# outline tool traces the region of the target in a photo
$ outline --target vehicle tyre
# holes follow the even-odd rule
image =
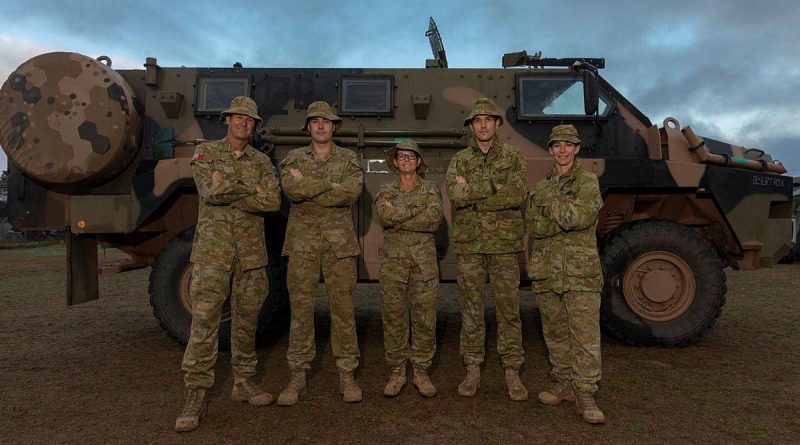
[[[281,213],[269,213],[265,218],[265,237],[267,244],[267,254],[268,264],[267,269],[269,284],[268,296],[264,302],[260,313],[257,334],[257,339],[260,343],[267,337],[268,331],[276,328],[282,330],[288,329],[289,313],[289,297],[287,285],[287,258],[281,256],[282,249],[286,228],[287,218]],[[284,197],[282,202],[288,202],[288,198]]]
[[[186,230],[168,242],[156,258],[151,271],[149,288],[150,302],[154,315],[168,335],[184,346],[190,337],[191,323],[191,300],[189,296],[189,287],[191,280],[192,265],[190,261],[194,231],[193,227]],[[227,301],[223,307],[219,332],[219,349],[230,349],[230,305]]]
[[[169,242],[156,258],[151,271],[149,289],[151,307],[156,318],[163,329],[180,344],[185,345],[189,339],[191,327],[191,300],[189,296],[189,288],[192,266],[190,262],[194,228],[189,228]],[[262,307],[259,317],[258,335],[266,331],[266,326],[285,315],[288,305],[288,294],[285,283],[286,266],[280,257],[280,247],[277,246],[278,260],[270,259],[270,264],[267,269],[270,285],[269,294]],[[223,306],[219,334],[219,349],[230,350],[231,316],[230,304],[227,300]]]
[[[727,291],[725,274],[719,257],[713,246],[690,228],[670,221],[647,221],[626,226],[618,230],[601,245],[601,259],[605,281],[602,295],[601,314],[601,326],[612,336],[626,343],[637,345],[683,346],[699,341],[711,328],[721,313]]]

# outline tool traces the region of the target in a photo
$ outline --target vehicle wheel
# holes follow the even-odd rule
[[[713,246],[688,227],[668,221],[647,221],[626,226],[610,237],[601,247],[601,259],[605,281],[601,309],[601,325],[611,335],[627,343],[639,345],[684,346],[700,340],[716,322],[725,303],[726,279],[719,257]]]
[[[194,228],[189,228],[169,242],[157,257],[153,265],[149,284],[150,301],[154,314],[162,328],[179,343],[184,345],[188,342],[191,326],[191,301],[189,294],[192,266],[189,262],[194,234]],[[288,304],[288,294],[285,287],[285,277],[286,269],[280,260],[280,247],[278,247],[278,260],[271,263],[268,267],[268,274],[270,281],[270,292],[260,312],[258,333],[265,332],[266,325],[285,314]],[[223,306],[219,334],[219,348],[226,351],[230,348],[231,315],[230,304],[227,300]]]
[[[257,339],[260,343],[267,337],[269,329],[279,328],[283,331],[288,328],[289,314],[289,298],[286,279],[287,273],[287,261],[281,254],[286,228],[287,218],[279,213],[269,213],[265,219],[265,237],[267,244],[267,254],[268,264],[267,268],[269,284],[269,292],[260,312],[257,334]],[[288,198],[284,197],[283,201],[288,202]]]
[[[192,265],[190,259],[194,234],[194,228],[190,228],[168,242],[156,258],[151,271],[149,289],[150,301],[154,314],[162,328],[174,339],[183,346],[188,342],[191,326],[191,310],[192,304],[189,295],[189,287],[191,280]],[[230,341],[230,305],[227,301],[223,307],[219,336],[219,348],[224,349],[229,349]]]

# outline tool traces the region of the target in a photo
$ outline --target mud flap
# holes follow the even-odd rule
[[[95,300],[99,298],[98,277],[97,238],[93,235],[76,235],[67,230],[66,235],[67,263],[67,305],[70,306]]]

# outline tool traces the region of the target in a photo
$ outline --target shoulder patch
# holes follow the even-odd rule
[[[191,160],[192,161],[202,161],[207,157],[206,148],[204,145],[200,145],[202,146],[197,147],[195,151]]]

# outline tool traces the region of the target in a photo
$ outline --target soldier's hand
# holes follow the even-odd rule
[[[340,187],[340,184],[338,183],[331,182],[331,186],[334,188],[336,188]]]
[[[465,184],[467,183],[466,179],[462,176],[456,176],[456,182],[460,184]]]
[[[298,170],[294,168],[293,168],[291,169],[290,170],[290,174],[294,177],[300,179],[304,177],[304,175]]]
[[[260,185],[256,185],[255,188],[255,189],[257,193],[261,193],[265,191],[264,190]]]
[[[496,183],[495,186],[496,190],[499,191],[503,186],[503,184],[500,184]]]
[[[221,174],[217,171],[213,171],[212,174],[212,179],[220,181],[222,180],[222,178]]]

